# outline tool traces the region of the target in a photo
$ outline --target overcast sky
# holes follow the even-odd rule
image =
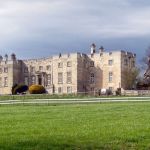
[[[42,57],[57,54],[60,52],[64,53],[73,52],[81,52],[90,53],[90,45],[94,42],[98,49],[101,45],[107,50],[121,50],[119,49],[130,51],[137,53],[139,60],[144,54],[144,52],[147,47],[150,46],[150,1],[146,0],[76,0],[4,0],[0,2],[0,49],[2,56],[6,53],[10,54],[13,52],[15,52],[18,58],[31,58]]]

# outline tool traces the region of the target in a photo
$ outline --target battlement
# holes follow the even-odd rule
[[[115,90],[119,87],[125,88],[124,80],[124,76],[121,75],[122,70],[128,67],[134,67],[136,55],[132,53],[121,50],[111,51],[107,51],[101,46],[97,52],[96,48],[96,44],[92,44],[91,49],[91,53],[89,54],[77,52],[75,53],[70,53],[64,54],[60,53],[56,55],[51,56],[42,58],[21,60],[17,59],[15,54],[11,54],[9,57],[7,54],[4,57],[0,56],[0,73],[1,83],[0,94],[10,94],[13,84],[24,84],[29,86],[33,84],[38,84],[43,85],[46,89],[48,93],[57,93],[61,94],[66,93],[87,92],[88,93],[93,92],[102,88]]]
[[[135,58],[136,56],[136,54],[134,53],[122,50],[121,51],[122,55]]]

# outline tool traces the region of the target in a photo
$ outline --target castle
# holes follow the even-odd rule
[[[25,84],[29,86],[33,84],[38,84],[42,85],[46,88],[47,92],[51,94],[55,93],[57,94],[70,93],[92,93],[97,91],[103,88],[109,89],[114,92],[117,88],[121,88],[125,89],[125,84],[126,80],[123,71],[129,68],[135,67],[136,55],[130,52],[122,51],[115,51],[109,52],[105,51],[102,46],[97,52],[96,45],[92,43],[91,48],[91,54],[76,53],[66,54],[59,54],[58,56],[54,56],[46,58],[39,59],[23,60],[18,60],[15,54],[12,54],[10,59],[6,53],[4,58],[0,55],[0,94],[11,94],[11,89],[14,84]]]

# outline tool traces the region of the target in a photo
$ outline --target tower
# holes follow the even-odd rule
[[[95,52],[96,54],[96,45],[93,43],[91,46],[91,54],[92,56]]]
[[[14,61],[16,60],[16,56],[13,52],[11,55],[11,60]]]
[[[99,52],[102,53],[104,52],[104,47],[102,45],[99,49]]]
[[[2,62],[3,58],[0,54],[0,62]]]
[[[9,55],[5,54],[5,61],[8,61],[8,56]]]

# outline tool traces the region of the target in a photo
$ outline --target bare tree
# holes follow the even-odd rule
[[[124,70],[123,73],[123,74],[125,78],[124,85],[125,85],[125,89],[132,90],[130,89],[135,89],[136,88],[136,84],[137,84],[139,77],[140,71],[141,70],[137,67],[133,68],[129,68]]]
[[[143,61],[146,65],[147,69],[145,73],[144,74],[144,80],[148,83],[150,83],[150,46],[146,51],[146,55],[143,59]]]

